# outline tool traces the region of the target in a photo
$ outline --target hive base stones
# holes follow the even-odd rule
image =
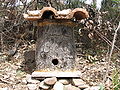
[[[30,75],[29,75],[25,77],[27,78],[25,79],[28,79],[26,84],[27,84],[28,90],[99,90],[100,88],[100,86],[91,86],[88,84],[83,80],[79,78],[73,78],[59,77],[48,77],[50,78],[46,77],[41,79],[32,78],[32,75],[30,79]],[[36,84],[35,82],[36,80]]]

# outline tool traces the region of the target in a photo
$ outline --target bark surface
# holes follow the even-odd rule
[[[60,71],[67,71],[71,70],[70,71],[74,69],[75,61],[75,45],[74,41],[73,26],[69,25],[66,25],[65,22],[62,22],[62,24],[56,22],[55,24],[51,24],[40,26],[38,27],[37,36],[38,40],[37,38],[36,55],[36,70],[41,71],[41,70],[46,71],[50,70],[51,71],[57,70]]]

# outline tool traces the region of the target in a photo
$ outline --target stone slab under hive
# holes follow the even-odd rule
[[[70,77],[81,77],[81,72],[80,71],[76,71],[66,72],[68,71],[65,72],[61,71],[63,72],[59,71],[51,71],[47,72],[41,71],[36,71],[32,73],[32,77],[34,78],[35,77],[63,77],[61,78]]]

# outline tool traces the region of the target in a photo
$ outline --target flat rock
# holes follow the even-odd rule
[[[83,90],[100,90],[100,86],[94,86],[90,87]]]
[[[29,75],[26,75],[26,80],[27,82],[33,84],[37,84],[41,82],[38,80],[32,79],[31,75],[27,74]]]
[[[92,85],[91,90],[100,90],[100,86],[93,86]]]
[[[73,86],[70,84],[69,85],[65,85],[64,88],[64,90],[81,90],[77,87]]]
[[[28,81],[28,83],[35,84],[39,84],[41,82],[38,80],[32,80],[32,79]]]
[[[79,86],[84,85],[87,83],[85,82],[81,79],[72,79],[72,81],[75,86]]]
[[[4,88],[0,88],[0,90],[10,90],[6,87]]]
[[[53,85],[57,82],[57,78],[55,77],[51,77],[53,78],[46,78],[44,81],[45,84],[49,85]]]
[[[30,84],[31,85],[27,84],[29,85],[23,85],[19,83],[20,84],[16,84],[12,87],[8,87],[10,88],[7,90],[31,90],[31,88],[35,89],[31,86],[34,86]],[[39,86],[37,84],[37,88],[34,90],[38,90]],[[36,87],[36,86],[35,85],[35,87]]]
[[[57,81],[53,87],[53,90],[64,90],[64,85],[61,83]]]
[[[41,83],[40,81],[39,87],[46,90],[50,88],[50,86],[46,85],[43,80]]]
[[[38,90],[39,87],[35,84],[27,84],[28,90]]]
[[[26,77],[27,82],[30,82],[28,81],[32,79],[32,78],[30,74],[27,74]]]
[[[69,80],[65,79],[60,79],[59,82],[60,82],[64,85],[66,85],[70,83]]]
[[[42,72],[35,71],[32,73],[32,77],[36,77],[34,78],[41,77],[81,77],[81,75],[82,75],[80,71],[64,72],[56,71]]]
[[[89,88],[90,86],[86,84],[81,85],[77,86],[81,89]]]

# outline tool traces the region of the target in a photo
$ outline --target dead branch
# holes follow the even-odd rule
[[[119,24],[116,30],[115,31],[114,37],[113,38],[112,45],[109,55],[108,60],[107,69],[105,77],[104,81],[105,80],[106,80],[109,75],[110,64],[112,55],[115,45],[117,34],[117,33],[120,28],[120,21]]]

